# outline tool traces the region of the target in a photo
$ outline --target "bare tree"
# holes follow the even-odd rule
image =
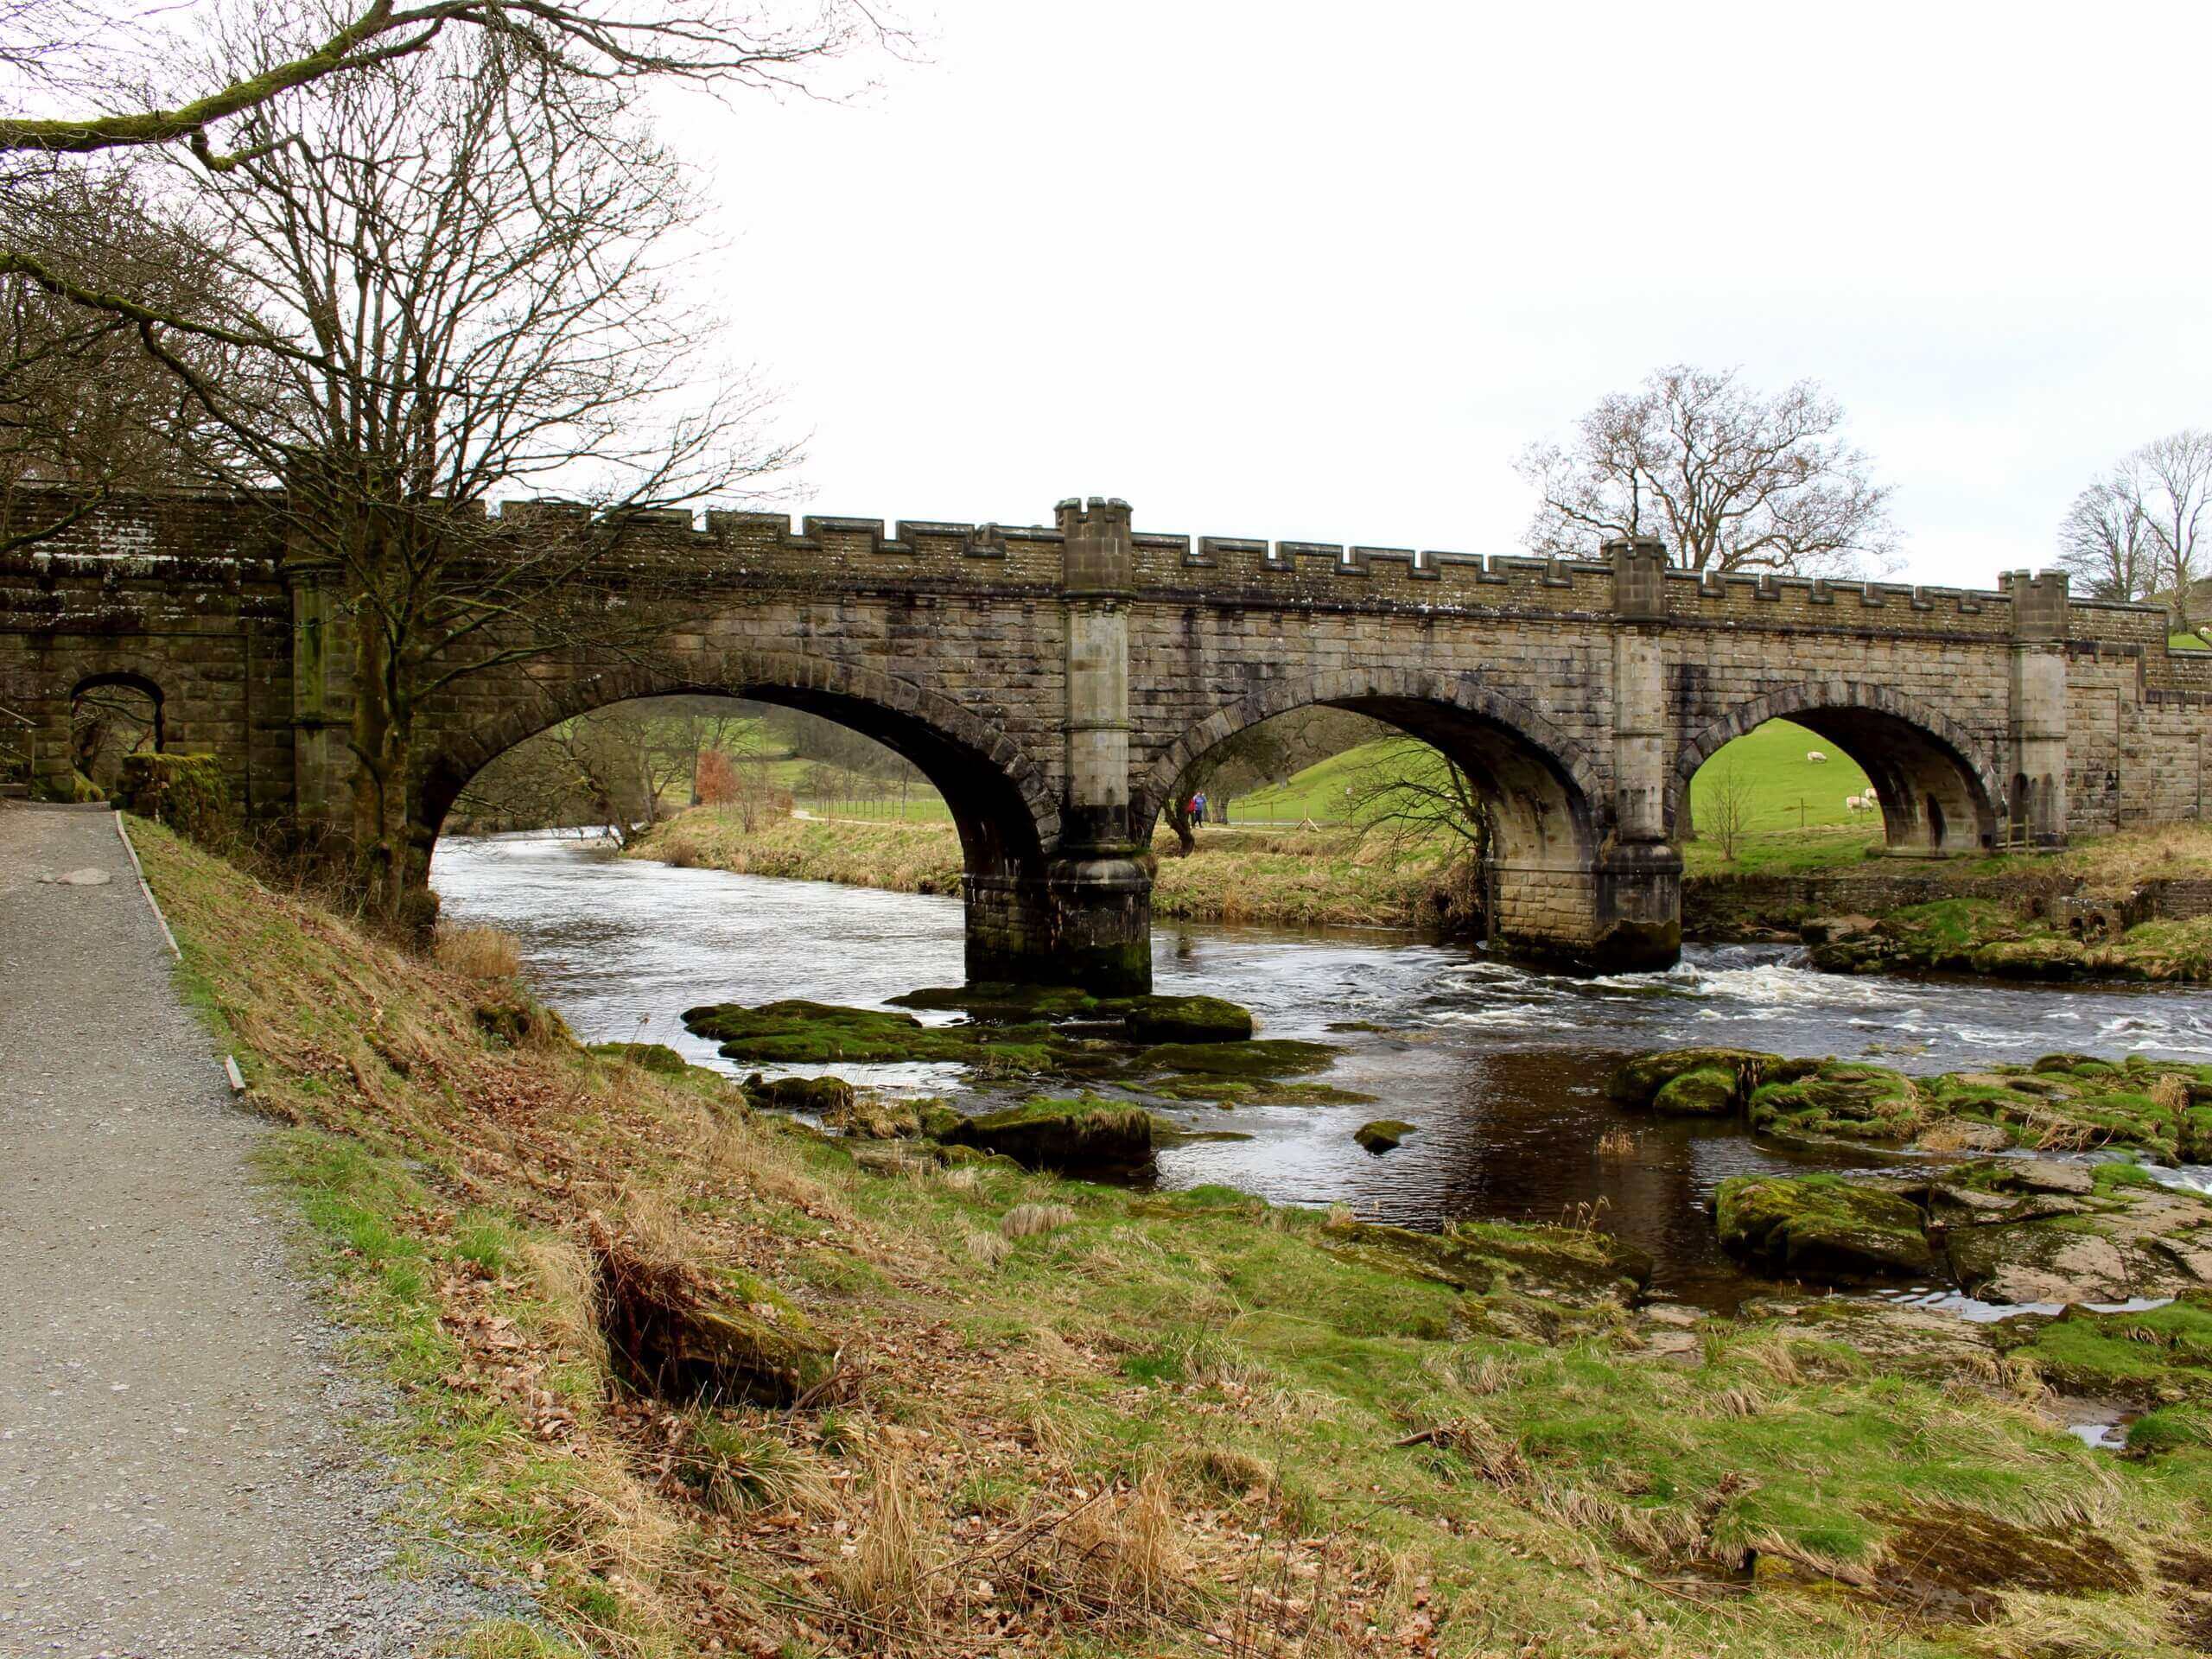
[[[1389,847],[1410,852],[1442,845],[1446,854],[1441,876],[1445,923],[1454,930],[1486,920],[1495,906],[1491,889],[1496,832],[1495,813],[1478,780],[1447,753],[1421,739],[1400,733],[1370,746],[1368,762],[1355,772],[1346,798],[1347,813],[1363,840],[1379,837]]]
[[[1751,821],[1755,791],[1732,758],[1717,763],[1706,779],[1700,818],[1703,829],[1719,847],[1724,861],[1733,862]]]
[[[1770,398],[1741,386],[1734,372],[1713,372],[1677,365],[1655,371],[1637,391],[1607,397],[1584,416],[1567,443],[1532,443],[1518,458],[1516,469],[1539,490],[1542,500],[1525,538],[1531,550],[1549,556],[1593,556],[1604,540],[1628,535],[1657,535],[1666,541],[1676,563],[1696,570],[1838,574],[1888,564],[1897,540],[1888,515],[1890,489],[1873,481],[1867,456],[1842,440],[1843,409],[1815,383],[1802,380]]]
[[[196,475],[206,444],[220,439],[182,383],[145,353],[129,320],[75,306],[21,277],[0,276],[0,488],[71,486],[65,524],[94,508],[112,490],[178,483]],[[211,251],[159,216],[133,175],[62,171],[26,181],[0,196],[0,238],[37,248],[47,261],[98,282],[107,291],[178,315],[212,315],[220,280]],[[218,377],[238,372],[236,352],[200,337],[184,336],[175,347],[203,376]],[[57,527],[33,523],[6,545],[33,540]]]
[[[2098,597],[2165,600],[2180,630],[2195,632],[2199,587],[2212,572],[2206,568],[2212,553],[2212,429],[2184,429],[2151,442],[2126,455],[2077,498],[2060,526],[2061,563]]]
[[[2144,512],[2141,492],[2127,462],[2081,493],[2069,506],[2059,529],[2060,563],[2089,597],[2128,601],[2145,600],[2156,594],[2163,577],[2162,549]]]
[[[238,330],[280,343],[261,377],[233,382],[198,374],[149,327],[140,337],[188,385],[243,457],[240,480],[285,486],[293,546],[337,568],[353,626],[353,839],[371,899],[394,912],[426,887],[427,848],[411,831],[415,725],[426,702],[467,676],[559,649],[626,644],[607,615],[577,579],[634,539],[640,512],[740,492],[788,465],[793,452],[757,436],[766,401],[741,375],[712,376],[713,320],[674,302],[664,264],[667,238],[691,223],[693,197],[638,111],[634,86],[612,79],[550,94],[544,62],[482,30],[353,72],[316,91],[267,100],[237,119],[238,164],[204,183],[228,290],[239,296]],[[498,494],[551,489],[581,498],[592,511],[520,524],[481,511]]]
[[[216,137],[242,118],[259,114],[291,94],[435,50],[464,31],[489,36],[505,56],[531,61],[554,81],[595,80],[674,76],[758,87],[799,87],[804,67],[867,38],[895,38],[865,6],[832,1],[791,20],[734,10],[709,0],[633,7],[594,0],[310,0],[257,5],[249,24],[263,48],[251,64],[217,64],[210,74],[183,56],[180,73],[144,79],[161,67],[152,16],[117,17],[73,0],[0,0],[0,67],[10,71],[19,90],[99,99],[111,107],[62,113],[0,112],[0,154],[82,155],[182,143],[211,169],[235,168],[271,141],[266,130],[219,149]],[[200,6],[190,21],[199,31],[212,27],[212,7]]]

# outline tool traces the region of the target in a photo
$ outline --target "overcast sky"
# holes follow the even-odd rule
[[[871,65],[880,86],[860,101],[681,108],[675,137],[707,163],[721,237],[714,283],[809,446],[803,511],[1036,523],[1067,493],[1125,495],[1141,529],[1516,552],[1533,504],[1510,465],[1518,448],[1667,361],[1734,367],[1763,389],[1811,376],[1835,393],[1895,497],[1910,580],[1989,586],[2000,569],[2048,563],[2057,517],[2090,474],[2140,441],[2212,417],[2212,283],[2200,79],[2212,44],[2212,6],[2196,4],[1623,5],[1064,3],[948,0],[922,13],[924,61]]]

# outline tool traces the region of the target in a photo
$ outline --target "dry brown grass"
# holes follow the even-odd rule
[[[1007,1240],[1048,1235],[1074,1224],[1077,1218],[1075,1211],[1070,1206],[1061,1204],[1025,1203],[1014,1207],[1001,1217],[999,1226],[1000,1234]]]
[[[512,981],[520,971],[519,945],[509,934],[487,925],[456,928],[441,925],[434,937],[433,953],[441,966],[468,978],[492,981]]]
[[[830,1583],[840,1605],[879,1637],[890,1632],[916,1637],[934,1624],[934,1598],[926,1592],[941,1552],[928,1498],[896,1444],[887,1441],[876,1452],[870,1467],[868,1517],[849,1554],[831,1567]]]

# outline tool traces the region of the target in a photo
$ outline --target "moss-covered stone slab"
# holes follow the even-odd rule
[[[780,1077],[771,1080],[756,1072],[746,1077],[743,1086],[750,1101],[768,1110],[802,1112],[830,1118],[850,1109],[856,1096],[852,1084],[833,1076]]]
[[[1249,1010],[1223,999],[1205,995],[1145,995],[1124,1000],[1123,1022],[1133,1040],[1150,1044],[1196,1044],[1243,1043],[1252,1039],[1255,1026]]]
[[[1993,1334],[2012,1357],[2028,1359],[2045,1384],[2060,1392],[2141,1407],[2169,1406],[2180,1402],[2212,1402],[2212,1289],[2187,1292],[2167,1306],[2132,1312],[2101,1313],[2075,1306],[2053,1318],[2024,1318],[2005,1322]]]
[[[688,1063],[677,1051],[665,1045],[634,1042],[606,1042],[590,1046],[589,1052],[602,1058],[628,1063],[648,1071],[662,1075],[681,1075],[688,1067]]]
[[[1847,1285],[1933,1276],[1937,1268],[1918,1206],[1901,1195],[1872,1185],[1823,1174],[1798,1177],[1739,1176],[1722,1183],[1715,1196],[1715,1220],[1720,1243],[1732,1254],[1775,1275]]]
[[[1155,1144],[1152,1116],[1143,1110],[1087,1096],[1077,1099],[1040,1099],[966,1120],[946,1137],[949,1141],[1010,1157],[1027,1168],[1077,1175],[1122,1172],[1140,1168],[1151,1160]]]
[[[1406,1137],[1417,1132],[1416,1126],[1401,1120],[1387,1119],[1373,1121],[1362,1126],[1354,1132],[1354,1140],[1364,1149],[1373,1154],[1379,1155],[1396,1148]]]
[[[1785,1064],[1781,1055],[1719,1046],[1665,1050],[1637,1056],[1619,1065],[1607,1079],[1607,1096],[1619,1104],[1633,1108],[1650,1108],[1669,1084],[1688,1074],[1701,1072],[1725,1074],[1730,1078],[1732,1093],[1740,1079],[1747,1094],[1751,1083],[1765,1075],[1769,1068]]]
[[[637,1392],[676,1403],[747,1403],[789,1408],[830,1373],[836,1351],[787,1300],[759,1279],[732,1268],[712,1273],[690,1262],[660,1261],[594,1217],[588,1230],[598,1281],[595,1303],[616,1377]]]
[[[1254,1039],[1249,1040],[1201,1044],[1168,1044],[1148,1048],[1137,1058],[1137,1067],[1153,1071],[1262,1080],[1300,1075],[1326,1069],[1344,1051],[1332,1045],[1297,1039]]]
[[[1833,1136],[1900,1144],[1910,1139],[1930,1118],[1929,1104],[1913,1082],[1892,1069],[1851,1062],[1825,1061],[1804,1075],[1784,1081],[1763,1083],[1752,1093],[1748,1111],[1754,1130],[1805,1136]]]
[[[1649,1285],[1653,1266],[1649,1256],[1611,1235],[1588,1230],[1500,1222],[1459,1222],[1435,1234],[1336,1217],[1323,1228],[1320,1243],[1332,1255],[1390,1270],[1430,1278],[1473,1297],[1497,1294],[1542,1295],[1571,1306],[1626,1307]]]
[[[920,1133],[919,1112],[912,1102],[872,1092],[856,1092],[842,1105],[823,1115],[824,1122],[856,1140],[886,1141],[913,1138]]]

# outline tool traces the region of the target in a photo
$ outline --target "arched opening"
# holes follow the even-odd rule
[[[1044,850],[1031,796],[988,755],[932,726],[925,717],[848,693],[771,683],[718,687],[690,685],[595,701],[580,696],[575,711],[545,710],[435,755],[426,766],[421,791],[421,832],[432,842],[450,821],[475,829],[640,823],[699,803],[701,795],[721,795],[706,804],[747,815],[788,815],[828,799],[861,815],[868,800],[900,801],[912,822],[950,822],[970,879],[1033,872]],[[833,753],[773,728],[772,713],[790,709],[861,741]]]
[[[113,796],[120,782],[124,760],[131,754],[159,751],[165,747],[163,696],[156,683],[131,672],[110,672],[86,677],[72,688],[70,708],[71,762],[73,772],[104,795]]]
[[[1595,947],[1607,923],[1599,887],[1593,772],[1576,747],[1536,713],[1469,676],[1378,673],[1334,675],[1273,687],[1207,718],[1154,757],[1133,799],[1133,824],[1141,842],[1211,753],[1265,723],[1313,706],[1349,711],[1388,731],[1357,752],[1402,769],[1401,791],[1362,777],[1357,755],[1321,764],[1340,800],[1306,801],[1296,783],[1279,793],[1301,815],[1360,820],[1388,835],[1393,823],[1449,839],[1445,816],[1460,819],[1452,878],[1468,907],[1463,916],[1487,937],[1523,950],[1580,957]],[[1270,795],[1256,791],[1247,817],[1268,809]]]
[[[1855,858],[1872,850],[1907,857],[1948,856],[1983,852],[1994,846],[2007,795],[1979,758],[1972,738],[1945,715],[1885,688],[1845,683],[1796,686],[1755,700],[1688,736],[1677,757],[1669,801],[1669,833],[1683,835],[1694,821],[1697,842],[1694,859],[1741,868],[1802,868]]]

